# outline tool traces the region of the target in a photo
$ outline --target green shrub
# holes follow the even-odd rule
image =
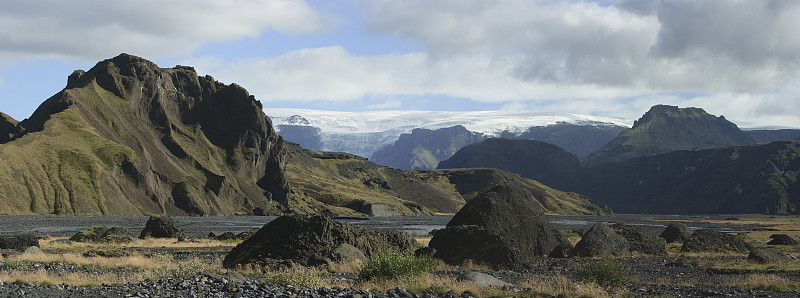
[[[436,268],[437,262],[430,257],[424,256],[418,257],[408,253],[386,252],[372,256],[368,262],[363,266],[359,272],[359,278],[366,280],[377,279],[390,279],[398,277],[411,277],[420,275],[424,273],[431,272]]]
[[[28,271],[33,270],[33,265],[30,263],[22,261],[8,261],[10,262],[5,262],[2,267],[4,269],[10,271]]]
[[[613,286],[618,286],[624,283],[628,280],[628,267],[608,257],[606,257],[601,260],[584,266],[579,273],[579,277],[583,280],[589,282],[594,282],[604,287]]]

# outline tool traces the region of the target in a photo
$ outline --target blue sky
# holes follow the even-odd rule
[[[240,83],[268,107],[354,111],[384,109],[427,110],[482,110],[515,109],[637,118],[655,104],[701,107],[745,127],[800,127],[800,34],[800,2],[775,0],[704,1],[690,0],[547,1],[527,0],[395,0],[336,0],[326,1],[252,0],[100,1],[10,0],[0,12],[0,110],[19,120],[27,118],[40,103],[62,89],[73,69],[89,69],[97,62],[125,52],[152,60],[160,66],[188,65],[225,83]]]

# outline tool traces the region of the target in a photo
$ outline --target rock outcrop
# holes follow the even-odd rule
[[[276,266],[290,262],[306,266],[320,265],[338,261],[349,258],[360,258],[358,254],[353,253],[345,244],[354,247],[367,257],[377,253],[391,250],[409,252],[413,251],[415,240],[407,233],[395,230],[371,229],[361,228],[350,224],[340,223],[323,216],[314,216],[293,215],[282,216],[265,225],[253,236],[236,246],[224,259],[223,266],[227,268],[232,268],[238,265],[255,264],[261,266]]]
[[[596,223],[587,231],[583,235],[581,240],[577,243],[572,251],[572,255],[583,257],[607,256],[610,255],[620,257],[629,256],[629,246],[628,242],[625,238],[603,223]]]
[[[681,249],[682,252],[737,252],[744,253],[749,252],[752,248],[752,246],[743,240],[734,235],[723,233],[709,229],[702,229],[694,232],[690,238],[686,241],[684,243]]]
[[[27,119],[16,125],[8,141],[0,145],[0,179],[11,182],[0,190],[1,212],[13,214],[109,214],[130,215],[153,214],[188,215],[232,215],[236,213],[251,213],[254,208],[261,208],[275,214],[286,204],[289,190],[284,171],[285,146],[262,111],[262,105],[243,88],[235,84],[225,85],[208,76],[199,76],[192,67],[160,68],[150,61],[123,53],[115,58],[102,61],[88,71],[75,71],[69,78],[65,89],[47,100]]]
[[[173,218],[166,216],[151,216],[147,222],[139,237],[141,240],[149,237],[156,238],[177,238],[178,240],[182,240],[186,238],[185,234],[181,226]]]
[[[501,252],[503,262],[511,262],[515,260],[514,254],[518,253],[520,258],[525,259],[548,255],[571,247],[570,242],[558,231],[551,227],[543,210],[536,202],[532,195],[506,185],[496,185],[478,195],[467,203],[448,223],[446,229],[435,232],[429,246],[436,250],[435,257],[440,258],[451,264],[459,264],[468,259],[478,262],[501,266],[514,264],[498,262],[486,252],[493,251]],[[459,248],[452,243],[461,237]]]

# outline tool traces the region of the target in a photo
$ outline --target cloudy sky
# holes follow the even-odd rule
[[[189,65],[226,83],[237,82],[269,107],[356,111],[392,109],[413,110],[475,110],[520,109],[637,118],[655,104],[701,107],[745,127],[800,127],[800,0],[605,0],[601,1],[557,0],[296,0],[134,0],[102,1],[8,0],[0,11],[0,110],[19,120],[27,118],[42,101],[62,89],[74,68],[87,70],[99,61],[125,52],[152,60],[162,67]]]

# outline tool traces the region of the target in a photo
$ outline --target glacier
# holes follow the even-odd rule
[[[399,110],[363,111],[354,112],[280,108],[263,108],[264,112],[272,121],[279,134],[281,125],[294,125],[315,127],[319,129],[322,146],[321,150],[343,152],[369,157],[372,153],[385,146],[393,144],[401,134],[409,133],[417,127],[432,130],[460,125],[471,131],[491,137],[507,133],[518,135],[535,126],[545,126],[560,123],[569,123],[579,125],[593,125],[600,126],[611,125],[629,127],[633,125],[633,119],[575,114],[513,110],[475,111],[421,111]]]

